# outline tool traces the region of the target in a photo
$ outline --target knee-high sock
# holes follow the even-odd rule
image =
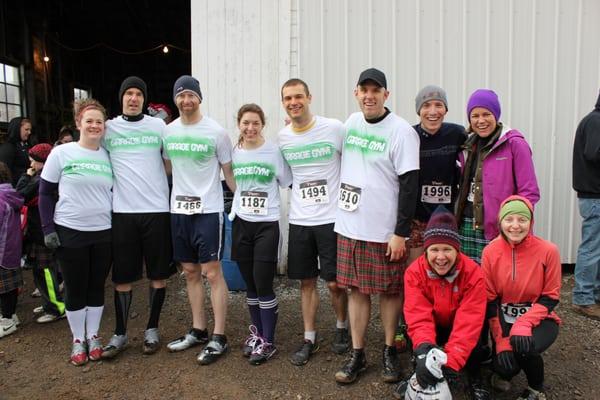
[[[150,314],[146,329],[158,328],[159,319],[164,302],[166,294],[166,288],[155,288],[150,285],[149,292],[149,298]]]
[[[102,317],[103,311],[104,306],[100,306],[96,307],[88,306],[86,316],[86,335],[87,339],[91,339],[95,336],[98,336],[98,333]]]
[[[247,303],[252,323],[256,327],[260,336],[263,334],[263,327],[261,318],[261,314],[259,306],[259,299],[256,293],[247,292]]]
[[[259,302],[260,312],[263,329],[262,333],[264,338],[270,343],[273,343],[275,335],[275,329],[277,321],[278,313],[278,303],[277,299],[274,294],[269,296],[259,297]]]
[[[115,314],[116,322],[115,335],[125,335],[127,330],[127,323],[129,316],[129,311],[132,298],[132,291],[122,292],[115,290],[114,295]]]
[[[86,307],[75,311],[71,311],[67,310],[66,313],[69,324],[73,337],[73,341],[79,340],[81,342],[85,342],[86,318]]]

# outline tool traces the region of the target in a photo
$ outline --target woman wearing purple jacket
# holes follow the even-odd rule
[[[497,218],[501,202],[510,195],[520,195],[526,198],[534,205],[540,197],[532,156],[532,152],[522,133],[503,125],[499,120],[501,112],[500,103],[495,92],[487,89],[477,89],[470,97],[467,106],[470,136],[464,144],[459,159],[462,175],[458,199],[456,206],[456,214],[460,227],[461,248],[463,252],[480,264],[482,251],[489,241],[499,234]]]

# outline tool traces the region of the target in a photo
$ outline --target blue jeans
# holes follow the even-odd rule
[[[579,305],[590,305],[600,300],[600,199],[593,198],[579,198],[579,208],[580,214],[583,219],[582,224],[582,241],[578,250],[575,271],[575,286],[573,290],[573,303]]]

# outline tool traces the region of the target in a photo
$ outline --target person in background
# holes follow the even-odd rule
[[[487,316],[493,339],[495,354],[492,366],[497,375],[492,375],[492,386],[499,387],[496,383],[499,378],[503,381],[509,380],[523,370],[526,375],[528,386],[517,400],[545,400],[544,377],[544,363],[541,355],[557,339],[560,321],[554,310],[559,303],[561,283],[561,267],[560,256],[557,246],[533,234],[533,206],[529,200],[522,196],[509,196],[501,205],[498,216],[500,233],[483,251],[482,266],[486,282],[487,302]]]
[[[20,264],[22,248],[22,237],[20,227],[20,211],[23,204],[23,199],[12,186],[12,178],[10,170],[5,163],[0,162],[0,221],[3,221],[0,225],[0,309],[1,313],[0,324],[0,338],[14,333],[20,323],[19,319],[15,313],[18,297],[19,288],[23,286]]]
[[[69,143],[74,141],[75,136],[73,131],[74,130],[67,126],[62,126],[64,127],[61,127],[57,141],[54,144],[55,147],[59,145]]]
[[[107,152],[100,145],[105,129],[106,111],[100,103],[93,99],[85,99],[74,103],[74,118],[80,133],[79,141],[57,146],[50,154],[42,171],[39,192],[39,208],[45,245],[55,250],[64,280],[66,313],[73,338],[70,362],[76,366],[85,364],[88,360],[96,361],[101,358],[103,349],[98,334],[103,312],[105,280],[112,264],[111,239],[111,224],[113,173]],[[59,195],[56,203],[56,190]]]
[[[247,287],[247,303],[252,323],[250,328],[251,334],[245,342],[243,355],[249,357],[250,364],[257,365],[263,363],[273,356],[277,351],[274,342],[278,311],[278,302],[273,289],[273,284],[278,258],[280,232],[279,228],[280,208],[280,198],[279,187],[286,188],[292,184],[291,172],[277,145],[265,140],[262,131],[265,125],[264,111],[257,104],[245,104],[238,110],[237,121],[240,133],[238,141],[232,152],[232,164],[236,185],[232,209],[235,216],[232,229],[232,259],[237,262]]]
[[[458,155],[462,176],[455,214],[457,218],[461,240],[461,248],[464,253],[478,263],[481,263],[481,253],[486,244],[498,235],[497,217],[501,201],[510,195],[516,194],[524,196],[535,206],[540,197],[531,150],[522,133],[515,129],[511,129],[500,122],[501,109],[498,97],[494,91],[486,89],[478,89],[470,96],[467,106],[467,114],[470,134],[463,146],[463,151]]]
[[[38,206],[38,200],[40,176],[46,161],[52,149],[52,145],[45,143],[34,145],[29,151],[31,165],[27,172],[22,175],[17,184],[16,189],[24,198],[27,209],[27,225],[25,239],[28,245],[28,258],[33,267],[32,269],[35,287],[39,291],[43,305],[33,310],[35,314],[43,313],[35,321],[39,323],[47,323],[65,317],[65,306],[59,289],[58,268],[54,251],[45,246]]]
[[[7,141],[0,146],[0,162],[4,162],[8,167],[11,173],[12,179],[12,184],[14,187],[21,176],[29,167],[29,160],[28,151],[31,146],[30,138],[32,130],[32,126],[31,122],[28,118],[20,117],[16,117],[9,122],[7,132]]]

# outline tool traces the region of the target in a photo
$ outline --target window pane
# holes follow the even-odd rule
[[[0,84],[0,102],[5,102],[6,100],[6,88],[5,84],[1,83]]]
[[[7,65],[5,66],[6,70],[6,81],[7,83],[11,83],[17,85],[19,85],[19,75],[18,70],[16,67],[12,67],[12,66]]]
[[[6,94],[7,102],[11,103],[20,104],[20,97],[19,88],[15,86],[7,85],[6,88]]]
[[[6,105],[4,104],[0,104],[0,122],[8,122],[7,115]]]
[[[7,105],[8,111],[8,120],[10,120],[13,118],[22,116],[21,115],[21,107],[17,105]]]
[[[4,76],[4,64],[0,63],[0,82],[4,82],[5,81]]]

